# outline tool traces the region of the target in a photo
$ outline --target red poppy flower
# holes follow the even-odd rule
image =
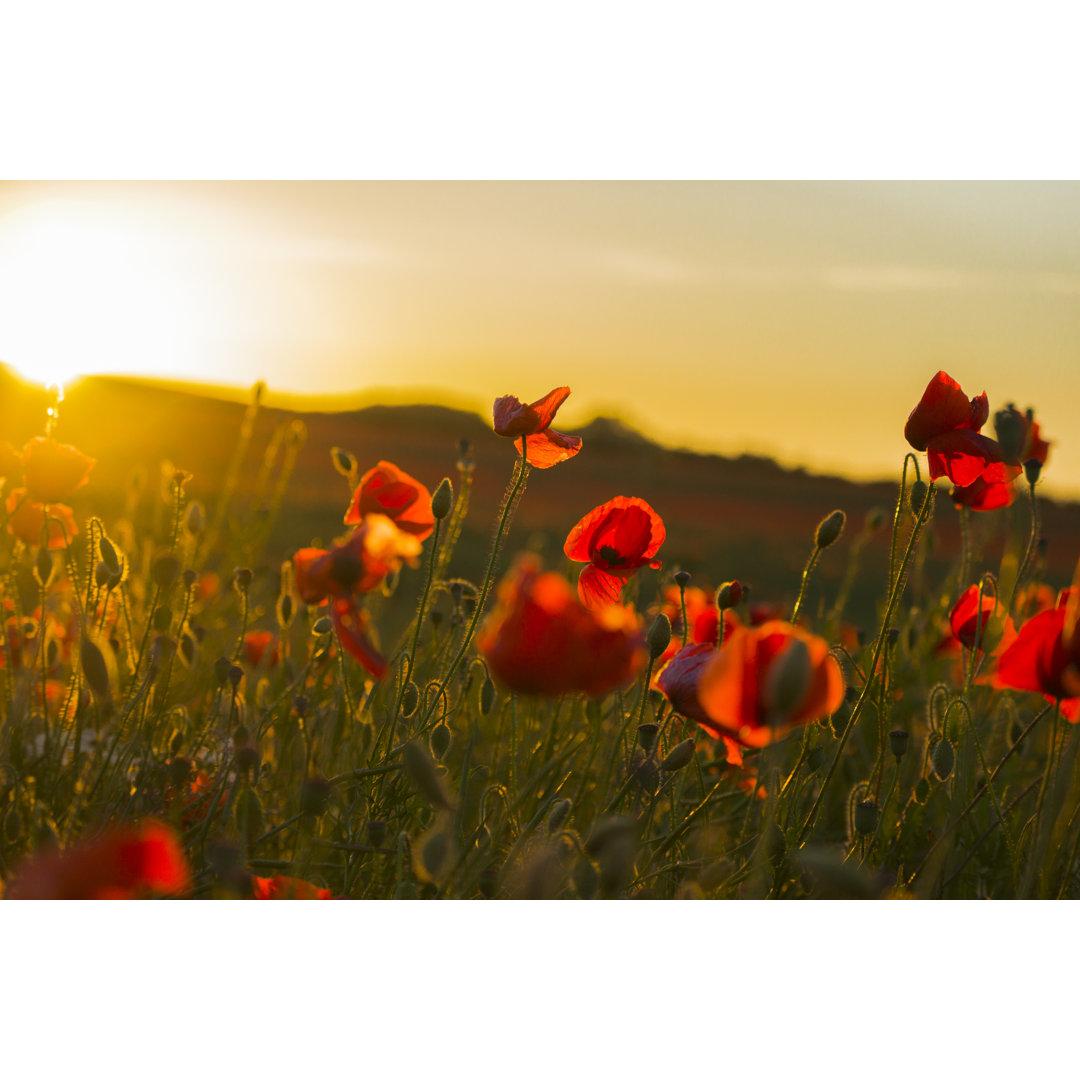
[[[978,634],[980,650],[986,652],[1007,648],[1017,636],[1012,620],[995,596],[984,590],[980,606],[978,585],[971,585],[961,596],[950,613],[950,624],[954,637],[967,648],[974,648]]]
[[[310,548],[301,549],[293,557],[294,579],[298,595],[306,604],[315,605],[332,596],[339,597],[368,592],[375,588],[388,573],[399,568],[403,562],[411,562],[420,551],[420,542],[417,537],[401,530],[383,514],[368,514],[348,538],[336,544],[329,550]]]
[[[570,394],[569,387],[558,387],[528,406],[510,394],[495,399],[493,411],[495,433],[505,437],[516,438],[524,437],[526,442],[526,458],[529,464],[538,468],[548,468],[578,454],[582,444],[580,437],[566,435],[554,430],[550,426],[560,406]]]
[[[597,612],[580,605],[566,579],[556,573],[540,573],[536,559],[526,558],[499,584],[498,603],[478,635],[476,648],[486,659],[491,671],[512,690],[552,697],[580,690],[595,698],[629,682],[645,663],[644,643],[638,618],[631,610],[614,604]]]
[[[330,618],[338,639],[346,650],[378,680],[385,675],[388,668],[387,662],[370,640],[367,633],[368,619],[367,613],[358,607],[350,597],[338,597],[333,600],[330,610]]]
[[[695,586],[685,589],[685,597],[688,632],[688,644],[704,643],[716,647],[718,640],[719,611],[715,605],[712,592]],[[660,666],[666,663],[681,649],[682,617],[682,606],[680,600],[680,589],[676,586],[668,586],[664,592],[664,599],[660,609],[669,619],[672,625],[672,641],[659,660]],[[741,622],[736,612],[731,608],[726,608],[724,613],[725,639]]]
[[[332,898],[330,889],[320,888],[300,878],[279,875],[269,878],[252,876],[253,899],[260,900],[327,900]]]
[[[991,466],[1005,462],[999,443],[978,433],[989,417],[989,408],[986,392],[969,400],[959,385],[943,371],[939,371],[931,380],[918,404],[909,416],[903,433],[914,449],[927,452],[931,480],[947,475],[958,488],[965,488],[983,477],[988,483],[1005,481],[1019,474],[1019,467],[1010,464],[1005,467],[1006,476],[999,475],[1000,469],[984,477]]]
[[[364,474],[354,492],[350,506],[344,518],[344,524],[360,524],[366,514],[382,514],[389,518],[403,531],[422,541],[432,534],[434,526],[434,517],[431,510],[431,494],[425,486],[390,462],[380,461],[376,466]]]
[[[265,661],[268,668],[274,668],[280,661],[280,646],[277,636],[268,630],[252,630],[245,634],[243,645],[243,653],[245,661],[251,668],[259,668]]]
[[[1041,438],[1038,422],[1032,419],[1028,426],[1027,438],[1021,461],[1036,460],[1042,464],[1046,463],[1051,443]]]
[[[45,526],[46,509],[44,503],[30,500],[26,489],[14,489],[8,496],[5,505],[9,516],[7,527],[12,534],[29,546],[40,547]],[[67,547],[79,532],[71,508],[59,503],[54,503],[48,507],[48,549],[53,550]]]
[[[22,474],[22,455],[14,449],[10,442],[0,443],[0,478],[8,478]]]
[[[593,510],[573,527],[564,545],[564,551],[570,560],[588,563],[579,576],[578,591],[582,602],[587,606],[595,608],[619,602],[622,587],[630,576],[646,564],[657,570],[663,564],[654,558],[666,535],[664,524],[652,507],[642,499],[619,496]]]
[[[25,444],[23,451],[23,466],[25,473],[25,486],[33,501],[48,503],[59,502],[72,494],[88,480],[89,473],[96,462],[71,445],[59,444],[52,438],[35,437]]]
[[[737,628],[701,672],[698,688],[698,701],[716,731],[731,735],[747,746],[761,747],[781,737],[793,727],[830,715],[842,704],[845,684],[838,662],[830,655],[826,641],[785,622],[773,621],[754,628]]]
[[[190,886],[190,871],[182,848],[173,830],[157,821],[147,821],[135,826],[116,826],[94,839],[85,841],[66,851],[33,857],[21,868],[9,896],[13,899],[134,899],[150,896],[168,896],[183,892]]]
[[[707,643],[697,643],[679,649],[661,671],[656,681],[657,687],[669,701],[677,712],[704,727],[717,737],[722,733],[713,723],[698,700],[698,689],[702,671],[717,653],[715,646]]]
[[[1011,481],[987,480],[984,475],[967,486],[955,487],[951,490],[951,497],[956,507],[965,506],[974,511],[991,511],[1011,504],[1015,498],[1014,486]],[[995,475],[995,466],[986,470],[989,475]]]
[[[1061,593],[1056,607],[1031,617],[1020,629],[1016,639],[1000,656],[994,681],[996,686],[1038,692],[1052,700],[1080,698],[1080,590],[1075,585]],[[1077,704],[1073,703],[1064,711],[1075,722]]]

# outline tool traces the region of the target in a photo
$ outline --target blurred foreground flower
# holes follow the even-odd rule
[[[97,462],[70,445],[58,444],[54,438],[36,437],[29,440],[23,448],[23,465],[25,476],[25,486],[31,500],[43,503],[55,503],[67,498],[88,481],[89,473]]]
[[[401,530],[422,541],[431,535],[434,527],[434,519],[431,509],[431,494],[425,486],[390,462],[382,461],[362,476],[352,498],[343,523],[353,525],[361,523],[367,514],[384,514]]]
[[[736,628],[725,643],[702,670],[698,682],[698,702],[707,719],[697,721],[719,735],[728,733],[746,746],[761,747],[783,736],[792,728],[832,714],[844,700],[844,682],[838,662],[830,655],[826,641],[785,622],[771,621],[754,628]]]
[[[495,400],[493,410],[495,432],[501,436],[513,438],[525,437],[527,462],[536,468],[548,468],[578,454],[582,444],[580,437],[566,435],[549,427],[558,410],[570,393],[569,387],[558,387],[528,406],[513,395],[504,395]]]
[[[980,650],[986,652],[1007,648],[1016,637],[1016,631],[1011,618],[994,595],[988,591],[984,591],[980,606],[978,585],[972,585],[967,589],[954,606],[950,614],[950,624],[954,637],[967,648],[975,648],[977,635]]]
[[[190,885],[190,873],[184,853],[175,834],[167,825],[154,821],[146,821],[137,826],[114,826],[97,838],[81,842],[67,851],[34,856],[21,866],[8,895],[9,899],[135,899],[153,896],[172,896],[186,891]]]
[[[253,900],[327,900],[332,898],[330,889],[320,888],[300,878],[279,875],[269,878],[253,876],[251,880],[252,884]]]
[[[30,500],[25,489],[13,489],[4,503],[9,516],[7,527],[12,534],[30,547],[41,547],[45,528],[46,506],[41,502]],[[69,507],[55,502],[47,509],[48,519],[47,548],[51,550],[67,547],[78,532],[73,514]]]
[[[596,697],[630,681],[645,663],[646,652],[638,618],[631,610],[614,604],[596,612],[580,605],[566,579],[555,573],[541,573],[536,559],[524,558],[499,585],[497,606],[487,619],[477,639],[477,648],[497,677],[513,691],[552,697],[579,690]]]
[[[578,584],[578,596],[587,607],[596,608],[619,602],[621,591],[627,580],[640,568],[646,565],[658,570],[662,564],[654,556],[665,539],[666,531],[662,520],[652,507],[642,499],[619,496],[591,511],[572,528],[564,544],[565,554],[573,561],[589,563],[581,572]]]

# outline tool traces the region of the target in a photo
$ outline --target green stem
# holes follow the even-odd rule
[[[813,569],[820,556],[821,550],[816,543],[802,574],[799,592],[792,612],[791,623],[795,623],[804,600],[809,579]]]

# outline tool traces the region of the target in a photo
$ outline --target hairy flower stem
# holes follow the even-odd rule
[[[795,623],[804,600],[810,576],[820,556],[821,549],[816,543],[802,574],[799,592],[792,612],[791,623]],[[718,641],[722,639],[722,629],[718,635]]]
[[[1031,483],[1029,487],[1029,492],[1031,511],[1031,529],[1028,542],[1024,556],[1017,571],[1016,575],[1006,608],[1006,612],[1011,612],[1016,597],[1038,542],[1039,529],[1038,503],[1035,491],[1035,484]]]
[[[840,739],[838,747],[808,815],[799,833],[797,843],[802,844],[814,822],[826,791],[842,756],[848,739],[870,695],[878,665],[887,639],[891,617],[903,591],[906,571],[917,544],[923,526],[930,516],[933,504],[933,488],[929,488],[916,519],[906,549],[892,585],[888,601],[862,690]]]
[[[471,644],[480,620],[484,612],[490,592],[498,559],[508,526],[522,493],[529,470],[526,437],[521,436],[521,455],[516,474],[505,497],[493,542],[482,587],[475,603],[474,612],[460,644],[441,681],[444,686],[449,685]],[[434,703],[424,715],[424,723],[429,719],[435,707]]]

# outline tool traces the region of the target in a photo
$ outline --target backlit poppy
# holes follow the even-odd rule
[[[95,460],[83,454],[73,446],[57,443],[54,438],[36,437],[28,441],[23,448],[23,466],[25,474],[25,486],[33,502],[54,503],[67,498],[86,482]]]
[[[1007,648],[1016,637],[1015,627],[1003,606],[988,589],[984,589],[980,606],[978,585],[971,585],[961,596],[950,613],[950,627],[955,638],[969,649],[975,647],[977,634],[980,651],[987,652],[1000,648]]]
[[[1014,642],[1000,656],[994,681],[996,686],[1037,692],[1052,700],[1065,700],[1062,711],[1075,723],[1079,702],[1070,700],[1080,698],[1080,590],[1075,585],[1061,593],[1056,607],[1036,615],[1022,625]]]
[[[753,628],[737,628],[701,672],[698,688],[698,701],[716,732],[729,734],[747,746],[761,747],[779,738],[794,727],[832,714],[844,700],[844,682],[838,662],[830,655],[826,641],[787,623],[775,620]]]
[[[497,434],[516,439],[524,437],[526,442],[526,458],[529,464],[538,468],[548,468],[578,454],[582,444],[580,437],[566,435],[554,430],[550,426],[560,406],[570,394],[569,387],[558,387],[533,403],[526,405],[513,395],[501,396],[495,400],[493,409],[494,429]]]
[[[253,899],[260,900],[327,900],[332,898],[330,890],[318,887],[300,878],[278,875],[270,878],[253,876],[251,880],[252,884]]]
[[[180,894],[190,886],[191,876],[183,850],[173,830],[160,822],[146,821],[138,825],[115,826],[100,836],[80,843],[66,851],[35,856],[21,867],[9,895],[11,899],[132,899]]]
[[[7,497],[5,504],[8,516],[7,528],[12,534],[29,546],[38,548],[41,544],[45,525],[46,509],[44,503],[30,500],[25,489],[14,489]],[[59,503],[48,506],[48,519],[47,547],[51,550],[66,548],[78,532],[71,508]]]
[[[931,481],[947,475],[958,488],[965,488],[983,477],[989,483],[1005,481],[1019,475],[1020,467],[1010,464],[984,477],[989,467],[1004,463],[1004,454],[996,441],[978,433],[989,417],[989,408],[986,392],[969,400],[957,382],[940,370],[930,381],[920,401],[910,414],[904,429],[905,436],[911,446],[927,453]]]
[[[366,514],[381,514],[389,518],[403,531],[422,541],[432,534],[434,519],[431,509],[431,494],[425,486],[390,462],[381,461],[362,476],[354,492],[351,503],[344,519],[345,524],[360,524]]]
[[[573,527],[564,545],[564,551],[570,560],[589,563],[581,572],[578,584],[579,597],[586,606],[596,608],[619,601],[621,590],[630,576],[645,564],[657,570],[663,564],[654,557],[665,537],[665,527],[660,517],[650,505],[642,499],[619,496],[594,509]]]
[[[695,586],[685,589],[685,597],[687,624],[687,644],[709,644],[715,647],[718,639],[719,613],[714,601],[713,592]],[[679,587],[669,585],[664,592],[664,598],[660,610],[667,615],[672,625],[672,641],[657,663],[664,664],[681,649],[682,619],[682,610]],[[731,607],[724,610],[725,638],[737,626],[742,624],[738,615]]]
[[[379,652],[369,638],[367,633],[368,619],[367,613],[360,609],[350,597],[337,597],[331,603],[330,618],[338,639],[344,648],[377,679],[382,679],[388,668],[386,660]]]
[[[274,668],[280,661],[280,646],[277,636],[268,630],[251,630],[246,633],[243,642],[243,656],[245,661],[250,667],[257,668],[265,662],[268,668]]]
[[[553,573],[540,573],[537,560],[527,557],[499,584],[498,603],[477,636],[477,648],[496,677],[514,691],[553,697],[578,690],[597,697],[629,682],[645,663],[646,654],[638,617],[629,609],[614,604],[596,612],[581,605],[563,576]]]
[[[1011,476],[1008,481],[998,480],[988,480],[984,476],[965,486],[952,488],[950,495],[955,505],[959,507],[963,506],[975,511],[990,511],[1010,505],[1014,499],[1015,494]],[[995,475],[995,467],[987,470],[988,475]]]

